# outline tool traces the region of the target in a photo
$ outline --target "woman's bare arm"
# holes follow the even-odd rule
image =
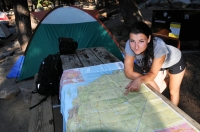
[[[158,86],[154,81],[154,80],[158,73],[160,69],[164,62],[165,58],[166,55],[162,56],[163,57],[153,59],[152,67],[151,67],[150,71],[146,74],[142,76],[139,76],[129,83],[129,85],[125,88],[127,89],[125,93],[126,96],[129,92],[139,91],[137,90],[139,90],[142,83],[144,83],[152,85],[156,90],[160,91],[160,90]],[[129,72],[128,70],[125,72]]]
[[[125,66],[124,69],[126,77],[132,80],[136,79],[137,77],[142,76],[142,75],[136,72],[134,72],[133,68],[134,70],[134,60],[135,60],[134,56],[131,56],[126,54],[125,56],[124,65]]]

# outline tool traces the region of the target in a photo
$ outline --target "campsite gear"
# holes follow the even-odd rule
[[[12,68],[9,72],[7,76],[5,77],[8,78],[16,78],[16,80],[19,76],[21,69],[22,64],[24,59],[24,56],[22,55],[20,56],[19,56],[18,60],[17,60]]]
[[[123,57],[121,53],[119,48],[120,46],[108,30],[103,24],[103,23],[96,19],[96,18],[89,14],[84,10],[77,7],[67,6],[61,6],[56,8],[55,8],[48,12],[48,13],[38,25],[27,46],[24,56],[25,56],[18,81],[21,81],[27,78],[33,77],[38,71],[41,61],[49,54],[54,54],[59,52],[58,38],[62,36],[63,37],[68,37],[72,38],[78,42],[78,49],[82,48],[99,47],[103,47],[110,52],[120,60],[123,61]]]
[[[0,24],[3,24],[8,25],[9,23],[9,19],[7,15],[3,12],[0,11]]]
[[[31,109],[38,105],[44,101],[50,96],[59,95],[59,87],[60,79],[62,75],[63,70],[62,69],[62,65],[61,61],[60,54],[51,54],[44,58],[44,59],[40,66],[37,77],[35,84],[36,82],[36,90],[31,93],[38,93],[45,96],[42,100],[35,105],[29,108],[30,109]]]
[[[78,46],[78,43],[71,38],[60,37],[59,39],[58,37],[59,45],[59,49],[60,55],[71,54],[75,53],[76,50]]]

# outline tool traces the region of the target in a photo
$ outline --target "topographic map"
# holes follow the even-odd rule
[[[199,131],[183,118],[176,112],[158,96],[142,83],[141,87],[139,92],[130,93],[126,96],[124,96],[126,86],[131,80],[127,79],[124,74],[123,68],[118,67],[114,68],[113,67],[119,64],[115,63],[115,64],[111,64],[111,67],[115,70],[103,73],[101,70],[101,76],[95,77],[96,72],[92,72],[93,70],[84,69],[80,70],[76,69],[66,70],[66,74],[62,76],[61,99],[61,112],[64,118],[64,131],[71,132],[196,132]],[[94,79],[87,81],[87,79],[86,73]],[[82,74],[83,70],[85,72]]]

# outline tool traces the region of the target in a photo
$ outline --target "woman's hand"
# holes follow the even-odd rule
[[[142,82],[141,81],[140,77],[139,77],[135,79],[130,82],[125,88],[126,89],[127,89],[125,93],[126,96],[129,92],[138,92],[140,88]]]

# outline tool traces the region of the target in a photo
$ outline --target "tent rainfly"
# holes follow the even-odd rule
[[[78,42],[78,49],[82,48],[97,47],[103,47],[116,56],[118,59],[123,61],[123,57],[119,48],[119,45],[112,35],[100,21],[85,11],[79,8],[70,6],[61,6],[54,9],[47,13],[45,17],[41,20],[28,44],[24,55],[24,59],[20,70],[20,74],[18,80],[19,81],[23,80],[27,78],[32,77],[38,72],[40,64],[47,55],[56,53],[59,51],[58,38],[61,37],[69,37],[73,39]]]

